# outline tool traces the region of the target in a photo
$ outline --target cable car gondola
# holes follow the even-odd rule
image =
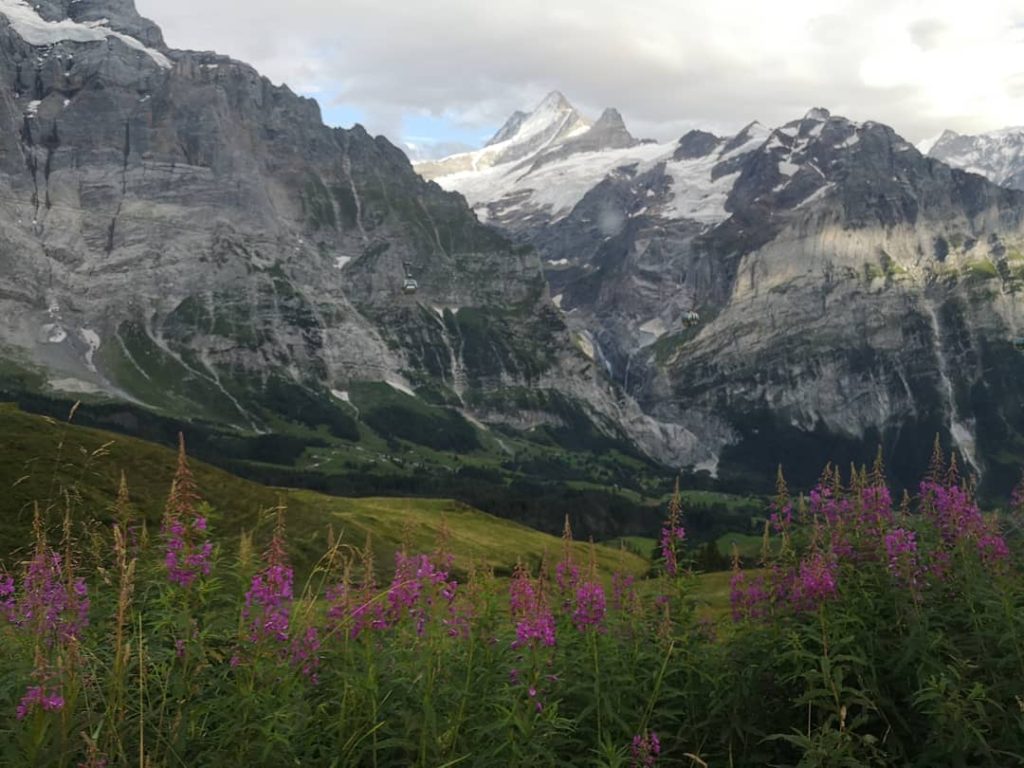
[[[695,310],[690,310],[684,315],[683,322],[686,328],[691,328],[700,324],[701,320],[700,316]]]

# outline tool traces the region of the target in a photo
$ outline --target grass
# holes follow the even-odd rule
[[[289,537],[300,572],[309,568],[323,550],[331,528],[352,546],[362,547],[369,536],[380,567],[390,569],[392,553],[404,542],[417,551],[433,549],[443,527],[447,528],[457,570],[466,571],[475,563],[509,573],[519,558],[536,565],[546,554],[557,555],[562,545],[560,539],[493,516],[452,500],[409,498],[340,498],[307,491],[270,487],[251,482],[197,461],[190,462],[204,497],[216,510],[210,524],[228,547],[242,531],[254,531],[268,538],[273,516],[269,511],[281,504],[287,505]],[[67,509],[108,510],[114,501],[121,471],[127,476],[133,503],[153,530],[159,523],[176,459],[175,452],[144,441],[24,413],[10,404],[0,404],[0,433],[5,437],[0,452],[0,487],[4,492],[0,522],[0,559],[27,543],[34,503],[38,503],[56,519]],[[634,553],[597,545],[594,551],[599,567],[638,574],[646,572],[648,561]],[[588,545],[578,544],[580,561],[589,559]]]
[[[717,545],[720,552],[727,557],[731,556],[734,545],[739,555],[746,564],[757,562],[761,557],[763,545],[763,537],[749,534],[729,533],[718,538]]]
[[[963,269],[965,274],[969,277],[976,280],[988,280],[997,279],[999,276],[998,270],[993,262],[987,259],[971,260],[964,264]]]

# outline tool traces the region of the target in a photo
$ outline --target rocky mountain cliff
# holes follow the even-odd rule
[[[438,178],[439,184],[464,193],[482,217],[541,252],[555,302],[618,384],[659,422],[677,424],[698,437],[686,458],[696,467],[734,478],[764,471],[780,458],[795,468],[820,466],[827,458],[861,460],[882,443],[905,481],[912,481],[923,446],[940,431],[990,487],[1005,489],[1018,473],[1024,450],[1024,404],[1018,382],[1024,379],[1024,357],[1013,345],[1024,332],[1024,307],[1018,298],[1024,285],[1024,196],[924,156],[888,127],[875,123],[857,124],[818,109],[774,131],[753,123],[733,138],[694,130],[675,143],[582,153],[557,163],[504,174],[501,167]],[[688,312],[702,315],[699,327],[686,325]]]
[[[935,142],[927,142],[920,146],[931,157],[941,160],[951,166],[984,176],[999,185],[1024,190],[1024,128],[1009,128],[1002,130],[976,135],[962,135],[946,130]]]
[[[884,125],[853,123],[818,109],[775,131],[754,123],[730,138],[698,131],[666,144],[636,141],[613,109],[592,124],[557,93],[529,115],[516,114],[485,149],[416,169],[385,139],[324,126],[317,106],[225,56],[167,49],[156,26],[138,16],[130,0],[0,2],[0,390],[129,403],[148,412],[202,421],[235,431],[265,473],[267,432],[298,435],[285,452],[308,469],[365,466],[363,443],[406,452],[405,481],[463,469],[457,453],[490,452],[470,468],[496,482],[527,476],[529,465],[579,481],[631,482],[649,466],[635,447],[667,463],[716,473],[728,483],[767,480],[780,458],[808,481],[827,458],[867,460],[881,441],[904,479],[911,479],[934,432],[941,430],[992,488],[1008,486],[1024,455],[1023,358],[1013,344],[1024,332],[1024,196],[922,155]],[[586,473],[558,448],[592,451]],[[353,445],[344,464],[314,446],[336,446]],[[431,469],[408,457],[410,444],[430,452]],[[376,464],[397,461],[377,447]]]
[[[167,49],[157,26],[137,15],[131,0],[50,0],[31,6],[19,0],[0,0],[0,374],[7,374],[7,391],[28,385],[57,397],[115,398],[163,414],[199,419],[257,435],[297,426],[358,440],[367,416],[349,394],[361,382],[385,383],[407,400],[402,408],[382,407],[373,428],[384,438],[407,437],[440,448],[461,446],[449,435],[487,431],[481,422],[518,429],[589,422],[598,433],[622,439],[625,424],[654,452],[675,434],[652,427],[635,405],[622,405],[602,372],[592,366],[549,297],[538,255],[479,223],[460,197],[420,178],[400,151],[383,138],[324,126],[316,103],[273,84],[247,65],[217,54]],[[556,98],[543,107],[561,118],[557,128],[522,123],[537,142],[586,130],[584,121]],[[433,409],[429,429],[410,425],[423,409]]]

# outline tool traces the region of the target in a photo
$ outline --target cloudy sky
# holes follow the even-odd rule
[[[915,142],[950,128],[966,133],[1024,124],[1024,0],[570,0],[135,0],[140,11],[161,25],[172,47],[216,50],[251,63],[272,79],[319,100],[327,123],[344,126],[358,122],[389,138],[441,150],[484,143],[514,109],[531,109],[549,90],[560,90],[582,111],[595,117],[604,106],[618,106],[634,134],[668,141],[693,127],[732,132],[755,118],[768,125],[780,125],[819,105],[854,119],[884,121]]]

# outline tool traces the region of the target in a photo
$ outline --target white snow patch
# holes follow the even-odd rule
[[[335,260],[335,265],[334,265],[336,269],[343,269],[346,265],[352,261],[352,257],[346,256],[338,256]]]
[[[33,118],[37,116],[39,107],[43,102],[40,100],[34,100],[30,101],[24,113],[26,117]]]
[[[351,400],[349,392],[335,389],[330,389],[331,393],[334,397],[343,402],[351,404]]]
[[[94,356],[101,346],[101,340],[99,335],[95,331],[88,329],[79,329],[78,334],[82,341],[88,346],[85,355],[86,366],[95,373]]]
[[[389,386],[396,390],[413,397],[418,397],[408,384],[393,377],[391,378],[386,378],[385,381]]]
[[[438,177],[435,181],[445,189],[460,192],[475,207],[490,203],[499,203],[504,198],[514,195],[516,200],[522,195],[528,200],[522,207],[531,210],[545,210],[557,218],[568,214],[590,190],[618,168],[629,165],[638,164],[648,167],[674,153],[676,147],[674,143],[642,145],[633,148],[582,153],[545,165],[533,172],[524,175],[518,163],[508,163]],[[510,213],[514,208],[499,208],[502,214]]]
[[[44,338],[45,343],[56,344],[62,343],[67,339],[68,335],[66,331],[59,325],[51,323],[49,324],[44,324],[41,328]]]
[[[826,197],[831,190],[835,187],[835,183],[829,183],[817,190],[794,207],[798,208],[805,207]]]
[[[648,321],[639,327],[639,330],[644,333],[652,335],[659,338],[665,334],[668,330],[664,321],[660,318],[655,318]]]
[[[562,307],[562,303],[565,295],[561,293],[552,298],[552,303],[561,310]]]
[[[779,162],[779,172],[784,176],[790,177],[800,170],[800,166],[787,160]]]
[[[145,53],[159,66],[166,69],[170,69],[174,66],[165,55],[153,49],[147,47],[137,39],[109,28],[107,18],[85,24],[66,19],[61,21],[46,21],[27,3],[22,0],[0,0],[0,13],[8,18],[14,31],[27,43],[34,46],[44,46],[66,41],[84,43],[105,41],[110,38],[116,38],[130,47]]]
[[[570,262],[568,258],[563,258],[547,262],[548,266],[556,267],[563,266],[569,266]]]
[[[703,471],[708,471],[712,478],[717,478],[720,461],[720,457],[714,454],[711,458],[694,465],[694,470],[698,472]]]
[[[527,164],[522,162],[477,165],[471,169],[438,177],[434,180],[445,189],[460,192],[478,212],[481,206],[489,205],[491,215],[507,221],[512,214],[547,213],[555,222],[568,215],[590,190],[609,177],[629,179],[632,174],[643,174],[664,162],[666,172],[671,178],[672,200],[660,204],[650,201],[649,213],[663,218],[692,220],[711,226],[729,218],[725,205],[739,172],[712,180],[712,170],[720,163],[753,151],[764,144],[771,132],[756,123],[748,129],[745,141],[728,152],[714,153],[702,158],[674,160],[678,142],[642,144],[631,148],[583,152],[525,171]],[[647,198],[656,198],[655,190],[647,190]],[[548,264],[554,266],[562,265],[559,260]]]

